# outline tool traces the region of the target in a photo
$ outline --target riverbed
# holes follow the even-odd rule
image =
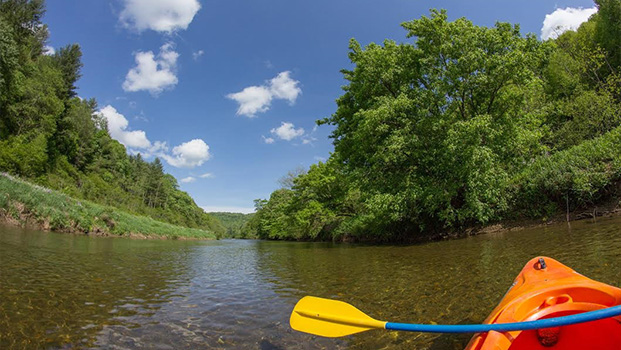
[[[621,216],[517,231],[488,234],[464,239],[409,246],[373,246],[345,244],[250,241],[238,240],[208,241],[135,240],[50,233],[0,226],[0,349],[72,349],[76,348],[115,349],[464,349],[469,335],[437,335],[382,331],[371,331],[339,339],[320,338],[291,330],[288,323],[290,313],[299,298],[309,295],[338,299],[353,304],[374,318],[397,322],[462,324],[481,322],[499,301],[529,258],[540,255],[552,257],[593,279],[621,287]]]

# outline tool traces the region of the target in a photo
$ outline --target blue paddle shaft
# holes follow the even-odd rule
[[[438,333],[479,333],[493,331],[503,332],[528,330],[546,328],[556,327],[593,321],[621,315],[621,305],[616,306],[594,311],[565,316],[553,318],[522,322],[493,324],[454,325],[441,325],[413,324],[386,322],[385,329],[393,330],[419,332]]]

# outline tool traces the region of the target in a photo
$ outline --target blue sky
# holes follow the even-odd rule
[[[326,159],[332,150],[329,126],[315,127],[315,120],[330,116],[336,109],[335,99],[342,94],[341,86],[345,84],[340,69],[352,67],[347,57],[349,38],[355,38],[364,45],[389,38],[402,42],[407,40],[400,23],[427,15],[430,7],[447,9],[451,19],[465,16],[477,25],[490,26],[497,21],[520,23],[522,32],[547,37],[577,25],[593,12],[594,2],[583,0],[559,1],[532,0],[510,1],[323,0],[305,1],[279,0],[118,0],[112,1],[48,0],[45,20],[50,30],[50,51],[77,42],[82,48],[84,65],[78,91],[80,97],[97,99],[101,113],[108,119],[111,135],[127,146],[129,152],[139,152],[151,159],[156,156],[162,158],[166,170],[179,180],[181,189],[187,191],[199,205],[210,211],[252,212],[254,198],[267,198],[279,185],[277,180],[290,171]]]

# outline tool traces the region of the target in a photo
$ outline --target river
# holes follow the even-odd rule
[[[293,331],[288,324],[290,312],[299,298],[308,295],[339,299],[354,305],[373,317],[395,322],[438,323],[480,323],[498,302],[524,264],[532,257],[542,255],[553,257],[594,279],[621,287],[621,216],[540,228],[483,235],[464,239],[409,246],[372,246],[344,244],[276,242],[232,240],[201,242],[194,241],[144,240],[78,236],[0,227],[0,349],[77,348],[120,349],[463,349],[470,336],[403,333],[375,330],[340,339],[325,339]]]

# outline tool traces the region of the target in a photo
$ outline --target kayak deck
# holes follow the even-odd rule
[[[529,261],[517,277],[514,283],[498,306],[491,313],[484,323],[489,324],[529,321],[564,316],[601,309],[621,304],[621,289],[595,281],[583,276],[566,266],[553,259],[545,257],[538,257]],[[560,327],[537,330],[506,332],[492,332],[476,334],[465,350],[523,350],[551,349],[558,350],[589,349],[621,349],[621,317],[617,317],[590,322]]]

